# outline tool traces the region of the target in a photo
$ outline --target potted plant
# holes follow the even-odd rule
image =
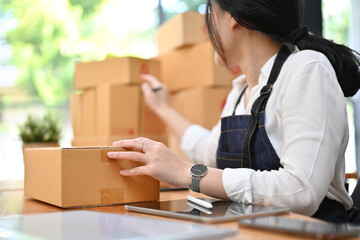
[[[42,118],[38,116],[32,115],[33,114],[28,115],[26,121],[22,124],[18,125],[21,139],[22,139],[23,145],[22,147],[23,149],[31,147],[59,147],[59,142],[61,135],[61,129],[59,126],[59,120],[49,113],[47,113]]]

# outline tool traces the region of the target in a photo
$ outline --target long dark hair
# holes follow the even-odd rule
[[[221,9],[228,12],[239,24],[251,30],[259,31],[280,42],[288,42],[296,45],[301,50],[309,49],[323,53],[331,63],[336,72],[337,78],[345,97],[353,96],[357,92],[360,87],[360,54],[344,45],[340,45],[318,36],[307,34],[307,30],[302,23],[303,0],[207,0],[206,22],[207,28],[212,43],[216,51],[222,59],[226,62],[225,54],[218,34],[215,27],[214,20],[211,13],[212,3],[216,2]]]

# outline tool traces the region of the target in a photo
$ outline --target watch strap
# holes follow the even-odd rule
[[[192,176],[192,181],[190,185],[191,186],[189,186],[192,191],[200,193],[200,186],[199,188],[200,181],[200,177],[198,177]]]

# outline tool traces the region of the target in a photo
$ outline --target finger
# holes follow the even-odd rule
[[[150,84],[151,88],[153,88],[158,87],[162,85],[160,81],[155,77],[153,75],[147,74],[142,74],[141,77],[143,80],[149,84]]]
[[[145,155],[141,153],[137,152],[127,151],[123,151],[125,152],[108,152],[107,155],[109,158],[114,159],[130,160],[132,161],[146,163],[147,161]]]
[[[146,172],[146,166],[138,166],[140,167],[136,167],[131,169],[125,169],[120,171],[120,174],[123,176],[134,176],[143,175],[147,175]]]
[[[148,145],[151,145],[151,140],[146,138],[141,137],[141,138],[134,139],[128,140],[121,140],[113,143],[113,146],[116,147],[120,147],[128,149],[131,149],[136,151],[140,151],[141,145],[143,145],[141,150],[143,151],[141,152],[145,152],[145,149],[146,151]],[[141,143],[144,142],[144,144]]]
[[[139,143],[138,139],[128,139],[124,140],[120,140],[113,143],[114,148],[115,147],[119,147],[131,149],[135,149],[135,147],[138,147]]]
[[[141,86],[142,91],[145,96],[149,95],[150,94],[154,94],[153,92],[150,84],[146,82],[144,82]]]

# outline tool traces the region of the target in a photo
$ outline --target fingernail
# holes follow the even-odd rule
[[[125,175],[126,171],[124,170],[120,171],[121,176],[122,175]]]
[[[113,152],[108,152],[107,154],[108,158],[109,156],[110,158],[115,157],[115,153]]]

